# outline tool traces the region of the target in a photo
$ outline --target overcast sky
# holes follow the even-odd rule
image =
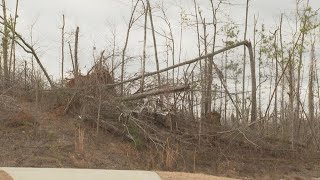
[[[110,40],[110,29],[116,28],[118,45],[122,47],[126,28],[130,14],[131,4],[131,0],[21,0],[19,9],[18,30],[24,37],[30,41],[31,25],[34,24],[33,33],[33,38],[39,54],[45,66],[51,75],[58,77],[60,72],[59,68],[61,59],[60,50],[61,33],[60,29],[62,20],[61,19],[62,14],[65,14],[66,20],[66,31],[70,32],[74,30],[76,26],[80,26],[80,62],[82,67],[92,64],[92,49],[94,45],[99,51],[103,49],[107,46],[107,41]],[[274,28],[279,21],[279,17],[282,12],[287,12],[289,16],[295,7],[295,0],[251,0],[250,5],[250,24],[252,25],[253,19],[253,15],[259,15],[259,22]],[[167,10],[169,18],[173,25],[174,31],[179,37],[180,6],[188,13],[193,13],[193,0],[164,0],[164,5]],[[234,6],[231,7],[224,5],[221,9],[225,15],[229,15],[233,21],[239,24],[243,24],[245,15],[245,0],[229,0]],[[186,31],[184,35],[185,46],[183,47],[184,51],[184,58],[191,58],[196,55],[189,51],[190,46],[196,47],[196,43],[194,43],[194,38],[190,38],[192,33]],[[131,42],[129,49],[133,54],[138,52],[142,46],[141,39],[135,38]],[[202,6],[201,8],[209,10],[210,8],[209,0],[197,0]],[[7,0],[9,12],[14,13],[15,0]],[[314,10],[320,8],[320,0],[309,0]],[[137,29],[133,33],[133,37],[139,37],[142,31]],[[17,56],[22,60],[27,58],[26,54]],[[150,1],[152,5],[160,0],[155,1]],[[70,71],[70,63],[68,63],[68,68]],[[67,52],[65,56],[69,56]]]

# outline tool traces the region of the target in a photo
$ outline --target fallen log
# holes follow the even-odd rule
[[[120,98],[120,101],[127,101],[140,99],[145,98],[149,96],[153,96],[168,93],[172,93],[184,91],[188,90],[191,88],[188,86],[168,86],[170,87],[161,88],[144,92],[142,93],[131,95],[123,97]]]

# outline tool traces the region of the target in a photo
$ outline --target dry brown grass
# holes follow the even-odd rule
[[[80,125],[75,131],[75,152],[79,154],[83,154],[84,153],[85,141],[85,130],[83,127],[82,129]]]
[[[157,172],[162,179],[165,180],[199,180],[236,180],[232,178],[230,178],[220,177],[207,175],[203,174],[196,174],[180,172],[164,172],[158,171],[160,172]]]
[[[0,179],[3,180],[13,180],[13,179],[9,174],[2,170],[0,170]]]

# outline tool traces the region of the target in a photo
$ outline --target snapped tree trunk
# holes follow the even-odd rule
[[[246,46],[249,52],[250,57],[251,75],[252,91],[251,98],[252,104],[251,109],[252,107],[251,114],[251,121],[254,122],[256,121],[257,113],[256,91],[256,87],[255,66],[255,62],[253,58],[253,51],[251,43],[247,41],[242,41],[240,42],[239,42],[221,49],[203,56],[198,57],[191,60],[182,62],[183,63],[176,64],[158,71],[147,73],[144,74],[144,77],[147,77],[171,70],[175,68],[193,63],[200,61],[200,60],[209,58],[229,50],[236,48],[240,46]],[[142,75],[141,75],[130,79],[115,83],[105,85],[106,88],[111,88],[125,83],[132,82],[138,80],[142,78]],[[230,99],[235,106],[237,110],[239,110],[234,101],[230,93],[228,93],[228,95]],[[219,69],[218,70],[215,63],[213,63],[215,69],[219,71],[218,75],[221,74],[219,78],[224,77]]]
[[[212,92],[213,74],[213,58],[212,56],[209,60],[208,69],[208,77],[207,92],[208,110],[210,113],[212,109]],[[213,1],[214,0],[210,0],[212,11],[212,21],[214,30],[212,46],[212,52],[216,51],[215,50],[216,39],[217,33],[217,27],[216,12],[214,8]]]
[[[246,115],[246,106],[245,89],[245,85],[246,69],[246,50],[244,46],[243,64],[243,68],[242,85],[242,113],[243,119],[246,123],[248,119],[248,117]],[[244,37],[244,41],[246,40],[247,32],[248,16],[249,4],[249,0],[247,0],[246,3],[246,9],[245,24]]]

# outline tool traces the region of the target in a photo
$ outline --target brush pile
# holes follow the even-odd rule
[[[202,121],[202,130],[199,131],[200,121],[193,116],[194,115],[186,110],[181,110],[176,108],[167,101],[165,102],[164,97],[158,94],[168,91],[165,96],[168,100],[168,94],[178,90],[183,91],[188,90],[188,87],[180,87],[176,88],[168,87],[146,90],[142,93],[124,96],[120,96],[115,86],[109,84],[114,84],[114,80],[107,66],[100,65],[96,65],[85,75],[77,75],[73,78],[67,79],[63,94],[62,103],[60,102],[58,106],[63,106],[63,114],[70,114],[78,118],[82,121],[87,122],[94,123],[96,127],[104,129],[125,137],[133,142],[138,147],[144,146],[151,143],[157,147],[164,147],[168,139],[172,139],[176,142],[184,144],[197,144],[200,137],[209,142],[214,138],[216,130],[220,124],[220,115],[215,111],[216,116],[209,117]],[[219,122],[217,125],[212,122]],[[142,95],[147,93],[147,97]]]

